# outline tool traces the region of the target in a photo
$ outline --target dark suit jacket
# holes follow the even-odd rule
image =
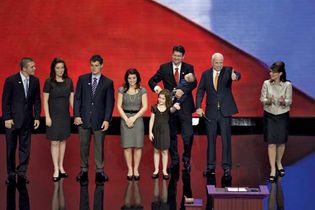
[[[76,90],[74,98],[74,117],[81,117],[83,122],[83,128],[91,128],[95,130],[100,130],[102,125],[103,121],[111,121],[114,104],[114,90],[113,81],[106,77],[102,75],[99,80],[95,93],[93,97],[92,90],[92,85],[91,81],[92,75],[91,73],[80,76],[77,83]]]
[[[213,79],[213,68],[207,70],[203,72],[197,91],[196,100],[196,104],[197,108],[201,108],[202,101],[205,93],[205,91],[207,95],[206,100],[206,108],[205,113],[207,117],[211,119],[215,119],[217,114],[217,102],[219,101],[222,114],[226,117],[238,113],[238,110],[231,90],[232,86],[232,78],[231,80],[232,67],[223,67],[220,73],[218,81],[218,88],[217,92],[214,88]],[[235,71],[239,81],[241,77],[240,73]]]
[[[12,119],[14,123],[13,128],[20,128],[23,126],[30,129],[33,125],[33,116],[36,120],[40,120],[41,103],[40,96],[40,88],[39,79],[33,76],[29,76],[29,85],[28,96],[29,97],[25,98],[23,82],[20,73],[11,76],[6,79],[3,90],[2,101],[2,108],[3,120],[7,120]]]
[[[148,83],[151,89],[154,91],[154,87],[161,81],[163,81],[164,88],[169,90],[171,93],[177,86],[173,72],[173,66],[172,62],[168,62],[170,63],[162,64],[159,69],[151,79],[150,79]],[[181,109],[185,112],[192,113],[196,110],[195,109],[194,103],[192,95],[192,91],[197,85],[197,81],[194,82],[189,84],[184,87],[181,88],[186,95],[185,99],[181,104]],[[184,76],[189,73],[194,73],[194,68],[192,65],[182,62],[180,73],[180,80],[184,79]]]

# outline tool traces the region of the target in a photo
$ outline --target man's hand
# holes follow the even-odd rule
[[[103,121],[102,126],[101,127],[102,131],[106,131],[107,130],[109,126],[109,122],[107,121]]]
[[[176,90],[175,97],[178,99],[180,99],[184,93],[181,89],[176,89],[175,92]]]
[[[78,126],[79,125],[83,124],[81,117],[75,117],[74,122],[74,124]]]
[[[198,108],[196,111],[196,112],[200,118],[201,117],[202,117],[204,113],[203,109],[202,108]]]
[[[157,86],[154,88],[154,90],[158,95],[162,89],[161,87]]]
[[[34,120],[34,129],[37,129],[39,127],[40,123],[40,121],[38,120]]]
[[[233,81],[238,80],[238,78],[234,71],[234,69],[233,69],[231,74],[231,78]]]
[[[14,124],[13,119],[8,119],[10,120],[5,120],[5,128],[10,129],[11,129]]]

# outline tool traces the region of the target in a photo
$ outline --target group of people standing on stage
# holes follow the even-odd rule
[[[196,111],[199,116],[205,118],[208,143],[207,154],[207,165],[203,175],[215,175],[216,159],[216,142],[217,132],[219,126],[222,139],[222,166],[225,178],[231,176],[232,161],[231,134],[232,115],[238,112],[232,93],[232,82],[240,80],[241,74],[230,67],[223,65],[224,58],[222,54],[216,53],[212,55],[212,67],[203,72],[198,85],[195,105],[192,92],[197,86],[197,79],[192,65],[184,62],[185,48],[179,45],[172,48],[172,61],[161,65],[157,71],[148,82],[150,88],[158,94],[157,103],[151,106],[151,113],[149,125],[149,139],[152,143],[154,148],[154,170],[152,174],[153,179],[159,178],[159,171],[160,153],[162,157],[162,179],[169,179],[169,173],[178,171],[180,166],[180,157],[177,145],[177,133],[180,126],[184,147],[184,151],[182,156],[183,170],[189,173],[191,169],[190,161],[193,142],[192,114]],[[54,167],[53,181],[58,181],[63,177],[68,176],[63,166],[63,162],[66,146],[66,139],[70,136],[71,124],[69,107],[73,108],[74,124],[78,126],[80,142],[80,151],[81,169],[76,179],[83,185],[88,184],[88,162],[91,136],[94,136],[94,157],[96,165],[95,183],[102,184],[110,179],[104,171],[104,139],[111,120],[115,102],[113,81],[102,74],[103,58],[99,55],[93,55],[90,60],[91,73],[80,76],[77,83],[75,92],[72,80],[68,76],[68,71],[65,61],[60,58],[56,58],[52,61],[50,75],[44,84],[43,95],[47,139],[51,140],[51,153]],[[20,72],[7,78],[4,85],[2,99],[2,110],[6,131],[7,159],[7,184],[15,182],[17,177],[18,181],[29,183],[26,173],[30,156],[31,128],[38,129],[40,121],[41,101],[39,79],[33,75],[36,69],[35,62],[30,58],[22,58],[20,64]],[[288,123],[290,106],[292,102],[292,85],[286,78],[286,74],[283,62],[276,62],[271,66],[270,79],[265,81],[263,85],[260,98],[264,108],[264,138],[268,145],[268,152],[271,169],[269,181],[274,182],[277,170],[280,176],[284,176],[284,170],[281,162],[288,136]],[[148,108],[147,90],[141,84],[141,77],[139,71],[133,67],[125,72],[123,86],[118,89],[117,104],[117,109],[121,117],[120,129],[121,133],[121,145],[124,150],[124,156],[128,170],[127,175],[128,180],[140,180],[140,174],[139,169],[144,141],[144,130],[143,115]],[[15,153],[19,142],[19,164],[16,168]],[[201,105],[206,92],[206,107],[204,111]],[[171,164],[167,169],[169,151],[171,158]],[[159,82],[163,82],[164,90],[159,86]]]

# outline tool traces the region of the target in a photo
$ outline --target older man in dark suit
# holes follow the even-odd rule
[[[164,88],[172,92],[175,88],[176,93],[175,95],[178,100],[185,94],[185,99],[180,103],[181,109],[170,117],[170,152],[172,162],[171,163],[170,172],[179,170],[179,157],[177,143],[177,128],[179,124],[181,127],[181,131],[184,144],[184,151],[182,159],[184,168],[187,172],[190,172],[191,168],[190,162],[193,139],[192,117],[192,113],[195,111],[195,107],[192,95],[192,90],[196,88],[197,84],[197,81],[192,82],[179,89],[177,89],[180,80],[184,80],[185,75],[190,73],[194,74],[194,67],[187,63],[183,62],[185,51],[183,46],[178,45],[173,47],[172,56],[172,61],[161,65],[157,72],[155,74],[149,81],[149,85],[152,90],[157,93],[161,92],[161,87],[157,84],[161,81],[163,82]]]
[[[205,115],[201,107],[202,101],[205,93],[207,94],[205,116],[206,122],[206,129],[208,141],[207,158],[207,167],[203,175],[215,175],[216,145],[217,129],[218,125],[220,127],[222,142],[222,169],[223,167],[225,177],[230,176],[230,172],[232,163],[231,150],[231,129],[232,115],[238,113],[237,107],[232,94],[232,81],[240,80],[241,76],[239,72],[234,71],[232,67],[223,66],[223,55],[219,53],[215,53],[212,57],[212,67],[204,71],[201,77],[199,85],[197,90],[196,101],[197,110],[196,111],[199,116]]]
[[[91,73],[80,76],[77,83],[74,101],[74,116],[75,118],[74,123],[79,126],[80,146],[81,170],[76,180],[85,186],[88,182],[88,160],[91,137],[92,133],[94,137],[94,155],[96,166],[96,175],[95,180],[96,184],[102,184],[106,181],[108,181],[108,177],[104,171],[104,145],[105,133],[109,126],[112,116],[114,104],[114,90],[113,81],[101,74],[101,71],[103,67],[103,61],[102,57],[98,55],[94,55],[90,60]]]
[[[18,176],[18,182],[29,183],[26,173],[29,161],[31,144],[31,129],[33,125],[36,130],[39,126],[40,122],[41,101],[40,100],[40,86],[38,78],[33,76],[36,69],[35,62],[30,58],[22,58],[20,62],[20,72],[7,78],[4,85],[2,99],[2,109],[3,119],[5,123],[6,142],[7,150],[7,170],[8,176],[6,182],[8,184],[15,183],[16,179],[16,173]],[[15,155],[18,141],[19,141],[19,165],[16,167]],[[33,122],[34,116],[35,120]]]

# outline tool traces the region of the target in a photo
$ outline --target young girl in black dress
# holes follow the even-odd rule
[[[158,100],[157,104],[153,105],[151,109],[151,114],[149,126],[149,140],[153,143],[154,147],[154,167],[155,169],[153,173],[152,178],[154,179],[158,178],[159,174],[159,168],[160,152],[162,155],[163,179],[168,179],[169,177],[167,171],[168,154],[168,150],[170,146],[170,130],[168,122],[170,113],[180,109],[179,103],[175,103],[172,107],[171,95],[170,91],[164,88],[158,95]]]

